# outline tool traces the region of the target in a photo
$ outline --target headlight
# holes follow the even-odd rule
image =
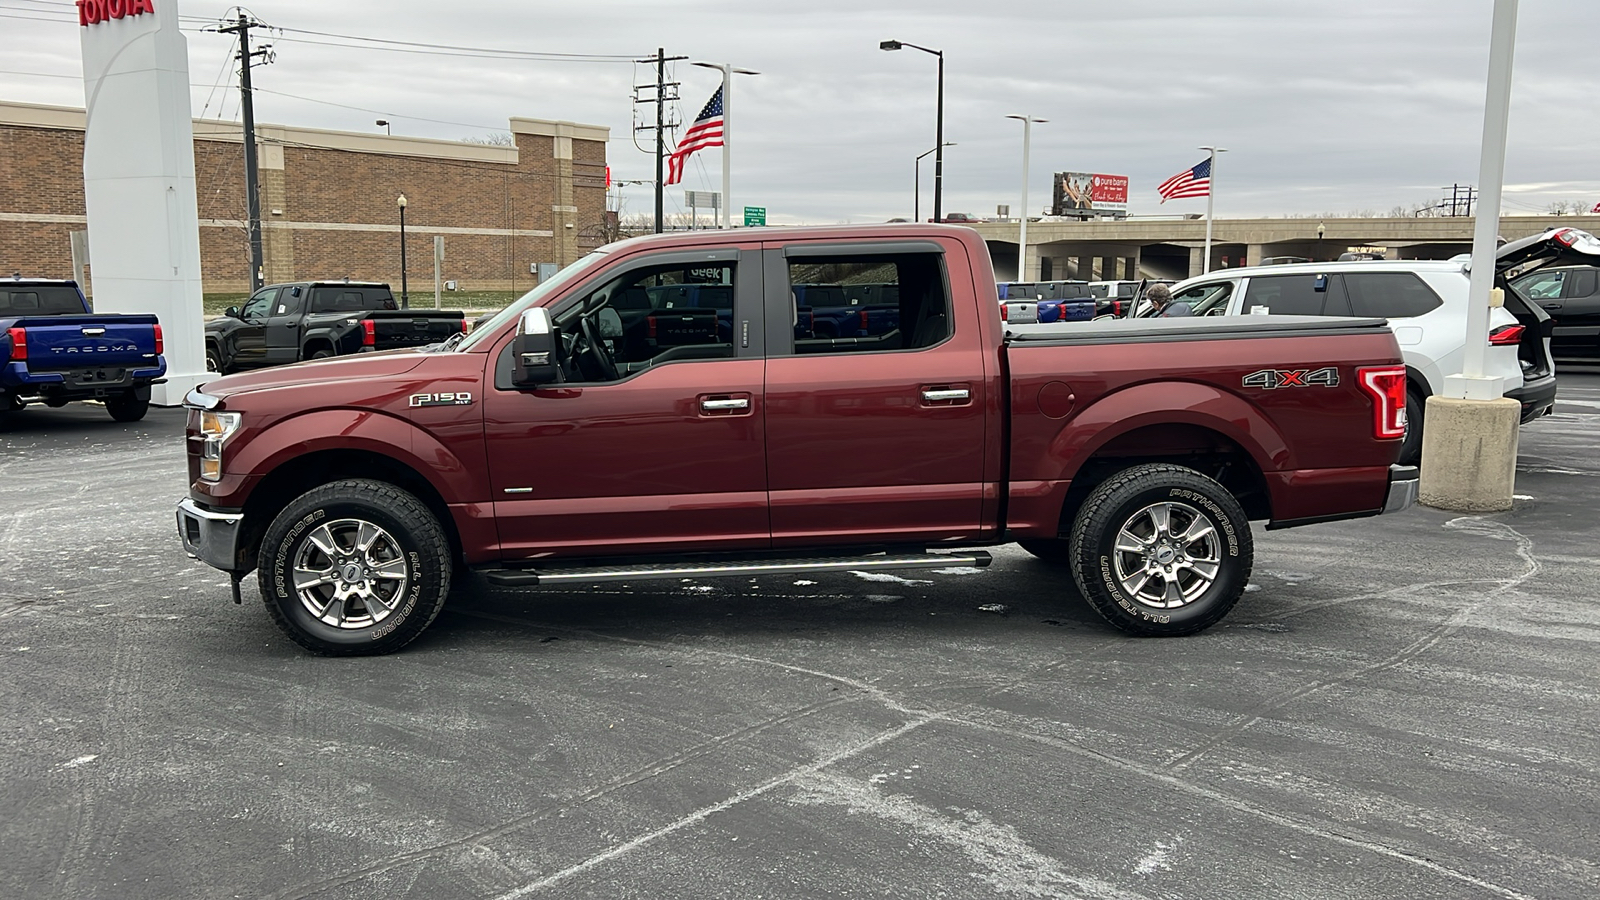
[[[208,481],[220,481],[222,474],[222,455],[224,443],[238,428],[241,422],[241,414],[206,410],[200,410],[200,432],[204,439],[200,468],[201,478]]]

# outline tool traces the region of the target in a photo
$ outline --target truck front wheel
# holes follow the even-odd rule
[[[450,544],[434,513],[415,496],[386,482],[358,479],[338,481],[311,490],[288,505],[269,525],[260,550],[259,586],[265,604],[277,625],[295,642],[317,654],[335,656],[372,655],[396,651],[420,635],[441,611],[452,581]]]
[[[1238,501],[1220,484],[1189,468],[1166,464],[1142,464],[1120,471],[1095,488],[1078,511],[1069,540],[1074,579],[1086,599],[1104,618],[1123,631],[1140,636],[1179,636],[1197,633],[1220,621],[1241,597],[1253,566],[1253,546],[1249,523]]]

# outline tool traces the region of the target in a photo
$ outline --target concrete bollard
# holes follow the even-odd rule
[[[1422,505],[1458,512],[1488,512],[1508,510],[1512,507],[1521,409],[1519,402],[1510,399],[1472,400],[1436,396],[1427,398],[1419,494]]]

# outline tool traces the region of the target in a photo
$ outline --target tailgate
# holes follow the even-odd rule
[[[22,329],[26,340],[28,370],[35,372],[59,371],[87,367],[152,367],[158,365],[156,330],[158,326],[156,317],[149,315],[110,316],[102,315],[28,317],[16,321],[12,327]]]
[[[466,329],[464,314],[458,311],[423,311],[399,310],[374,312],[366,317],[374,321],[375,333],[375,347],[378,351],[419,346],[441,342]]]

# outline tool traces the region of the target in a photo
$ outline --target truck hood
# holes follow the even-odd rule
[[[427,355],[414,349],[403,349],[388,352],[322,359],[227,376],[205,383],[199,388],[202,392],[220,398],[257,391],[399,376],[408,373],[422,363]]]

